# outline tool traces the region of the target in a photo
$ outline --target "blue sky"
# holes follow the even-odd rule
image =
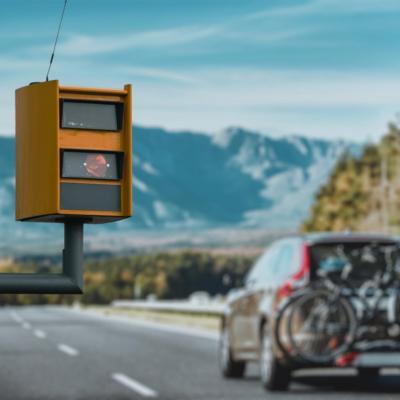
[[[186,129],[214,133],[233,125],[277,135],[295,133],[328,138],[338,137],[361,141],[377,139],[385,130],[388,120],[395,120],[400,110],[400,0],[298,0],[294,1],[252,0],[112,0],[69,0],[58,49],[50,77],[68,85],[119,87],[128,82],[134,85],[134,122],[148,126],[160,126],[171,130]],[[30,82],[44,79],[63,0],[16,0],[0,3],[0,134],[12,135],[14,130],[14,89]]]

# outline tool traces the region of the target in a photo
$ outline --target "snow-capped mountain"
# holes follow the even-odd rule
[[[276,138],[238,128],[230,128],[214,136],[190,132],[171,133],[162,129],[133,127],[134,145],[134,217],[129,220],[98,226],[90,229],[98,232],[111,230],[128,231],[132,229],[161,230],[186,227],[205,228],[227,226],[264,227],[268,229],[279,229],[294,228],[305,218],[315,192],[327,177],[340,154],[346,149],[357,153],[359,146],[341,141],[328,141],[295,136]],[[5,245],[40,235],[44,238],[52,238],[57,227],[52,224],[25,224],[14,222],[14,183],[15,143],[13,138],[0,137],[0,241]]]
[[[189,133],[169,134],[161,130],[136,129],[136,154],[134,166],[137,221],[146,226],[171,225],[185,225],[235,224],[274,229],[295,228],[306,215],[313,199],[313,194],[325,180],[339,156],[346,150],[357,152],[359,146],[341,141],[327,141],[296,136],[277,139],[238,128],[231,128],[214,136]]]

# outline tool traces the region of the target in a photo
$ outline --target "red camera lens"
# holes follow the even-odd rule
[[[123,161],[121,153],[105,152],[101,153],[97,152],[80,151],[68,150],[64,150],[62,154],[62,167],[61,176],[64,178],[87,179],[112,180],[116,180],[121,178],[122,174],[121,170]]]
[[[107,175],[107,169],[109,168],[109,164],[106,159],[106,157],[102,154],[88,154],[85,160],[84,165],[85,168],[88,175],[97,178],[105,178]]]

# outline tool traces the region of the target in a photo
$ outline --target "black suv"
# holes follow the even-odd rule
[[[247,361],[256,361],[260,363],[261,381],[268,390],[286,390],[289,386],[292,371],[307,366],[291,360],[281,351],[274,338],[274,324],[280,304],[297,290],[307,288],[318,277],[317,270],[325,268],[332,268],[332,263],[326,262],[330,253],[339,246],[343,249],[372,245],[387,246],[395,246],[399,244],[397,240],[391,236],[347,233],[337,234],[315,234],[285,238],[272,243],[251,269],[246,279],[244,289],[236,290],[228,299],[228,303],[222,320],[220,341],[219,360],[222,373],[226,378],[243,377]],[[400,367],[400,352],[386,352],[378,346],[365,352],[359,352],[356,357],[349,357],[341,366],[357,368],[360,374],[370,377],[378,375],[381,367]],[[364,265],[354,265],[353,280],[370,279],[377,270],[383,268],[382,262],[368,263],[368,268]],[[326,365],[329,367],[341,365]]]

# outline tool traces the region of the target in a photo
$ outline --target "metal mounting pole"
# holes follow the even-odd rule
[[[63,261],[63,275],[70,277],[71,279],[81,290],[83,285],[83,223],[81,222],[69,221],[64,223],[64,238]]]
[[[8,274],[0,274],[0,294],[13,294],[17,293],[32,294],[44,293],[49,294],[81,294],[83,286],[83,221],[64,221],[64,245],[62,261],[63,261],[62,274],[37,274],[33,273],[29,274],[16,273]]]

